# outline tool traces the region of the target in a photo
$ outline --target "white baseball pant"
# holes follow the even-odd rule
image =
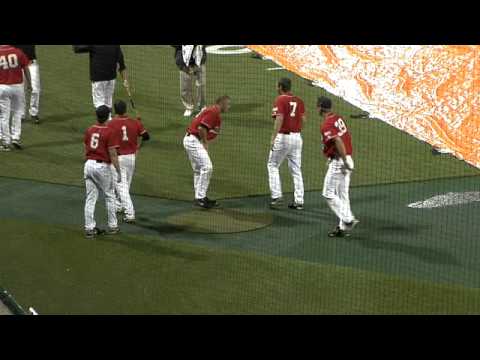
[[[38,116],[39,112],[39,106],[41,89],[40,76],[40,71],[38,62],[34,59],[33,62],[29,65],[29,69],[31,77],[32,93],[31,91],[29,111],[30,116]]]
[[[289,134],[278,134],[274,142],[273,148],[270,152],[268,163],[267,165],[269,177],[269,183],[272,199],[281,198],[282,196],[282,190],[279,169],[286,157],[288,162],[288,166],[293,179],[294,187],[294,200],[296,204],[304,204],[304,186],[301,168],[302,153],[303,141],[300,133],[291,133]]]
[[[345,223],[351,223],[355,218],[351,210],[349,195],[349,189],[351,177],[351,171],[346,169],[345,168],[344,163],[342,159],[330,159],[328,163],[328,169],[325,178],[323,190],[322,194],[331,209],[339,219],[339,226],[342,231],[346,229]],[[351,156],[347,156],[347,160],[351,168],[353,169],[354,164]]]
[[[112,164],[112,170],[113,178],[115,185],[115,191],[118,196],[116,200],[116,210],[118,211],[123,209],[125,211],[125,215],[127,219],[135,219],[135,212],[133,204],[130,193],[131,184],[135,170],[136,154],[131,154],[127,155],[118,155],[120,170],[121,172],[122,182],[120,183],[117,182],[117,172]]]
[[[0,133],[1,139],[5,145],[10,145],[12,141],[20,141],[21,135],[21,120],[24,115],[25,109],[25,93],[23,84],[8,85],[0,84]]]
[[[208,153],[198,138],[193,135],[187,136],[184,139],[183,144],[186,151],[192,167],[194,175],[194,181],[195,199],[202,199],[206,197],[213,169],[212,163]]]
[[[95,109],[103,105],[105,105],[112,109],[113,103],[113,98],[115,87],[115,80],[109,80],[111,81],[106,81],[92,82],[92,94],[93,102]]]
[[[102,163],[98,163],[94,160],[87,160],[84,167],[84,178],[86,186],[85,220],[85,230],[92,230],[96,227],[95,214],[95,207],[100,191],[104,194],[106,205],[109,228],[117,228],[118,225],[115,208],[115,198],[113,178],[110,164]]]

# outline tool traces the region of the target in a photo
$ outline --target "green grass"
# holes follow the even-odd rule
[[[216,249],[163,240],[158,237],[122,235],[118,237],[96,241],[86,241],[75,228],[10,221],[3,221],[0,230],[2,241],[0,280],[24,306],[32,305],[42,314],[302,314],[409,314],[480,313],[480,290],[403,279],[367,271],[330,265],[322,265],[242,251]]]

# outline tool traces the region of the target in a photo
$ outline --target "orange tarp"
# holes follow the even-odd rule
[[[347,46],[305,45],[272,46],[258,45],[248,45],[250,49],[270,58],[286,69],[314,82],[317,85],[369,113],[371,117],[377,118],[442,150],[450,152],[456,157],[480,168],[480,116],[479,112],[480,96],[480,63],[479,54],[480,46],[429,45]]]

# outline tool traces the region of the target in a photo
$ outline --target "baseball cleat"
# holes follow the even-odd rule
[[[270,206],[270,208],[275,209],[279,207],[279,206],[283,204],[283,198],[277,198],[275,199],[271,199]]]
[[[120,231],[119,227],[115,227],[117,228],[108,228],[108,230],[104,233],[107,235],[115,235],[119,233],[120,233]]]
[[[18,150],[23,150],[23,148],[22,144],[20,140],[13,140],[12,143],[13,147]]]
[[[205,198],[203,199],[197,199],[194,201],[194,205],[205,209],[211,209],[212,207],[211,203],[209,203]]]
[[[335,229],[328,234],[329,237],[337,237],[341,238],[351,236],[348,233],[343,230],[342,231],[338,225]]]
[[[304,210],[304,205],[302,204],[292,203],[288,205],[289,210],[290,209],[297,210]]]
[[[344,222],[345,225],[348,231],[354,230],[353,229],[359,222],[360,221],[356,219],[352,219],[354,220],[349,223],[346,223]]]
[[[135,224],[136,220],[135,218],[131,218],[125,217],[124,219],[123,217],[123,222],[129,224]]]
[[[85,237],[88,239],[94,238],[97,236],[102,235],[106,232],[105,231],[98,228],[95,228],[91,230],[85,230]]]
[[[10,152],[11,150],[10,146],[6,145],[0,144],[0,152]]]
[[[31,116],[31,118],[36,125],[40,124],[40,120],[39,116]]]

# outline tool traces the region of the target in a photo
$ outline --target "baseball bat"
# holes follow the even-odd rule
[[[134,101],[129,87],[125,87],[127,94],[129,98],[130,103],[133,109],[136,109]]]

